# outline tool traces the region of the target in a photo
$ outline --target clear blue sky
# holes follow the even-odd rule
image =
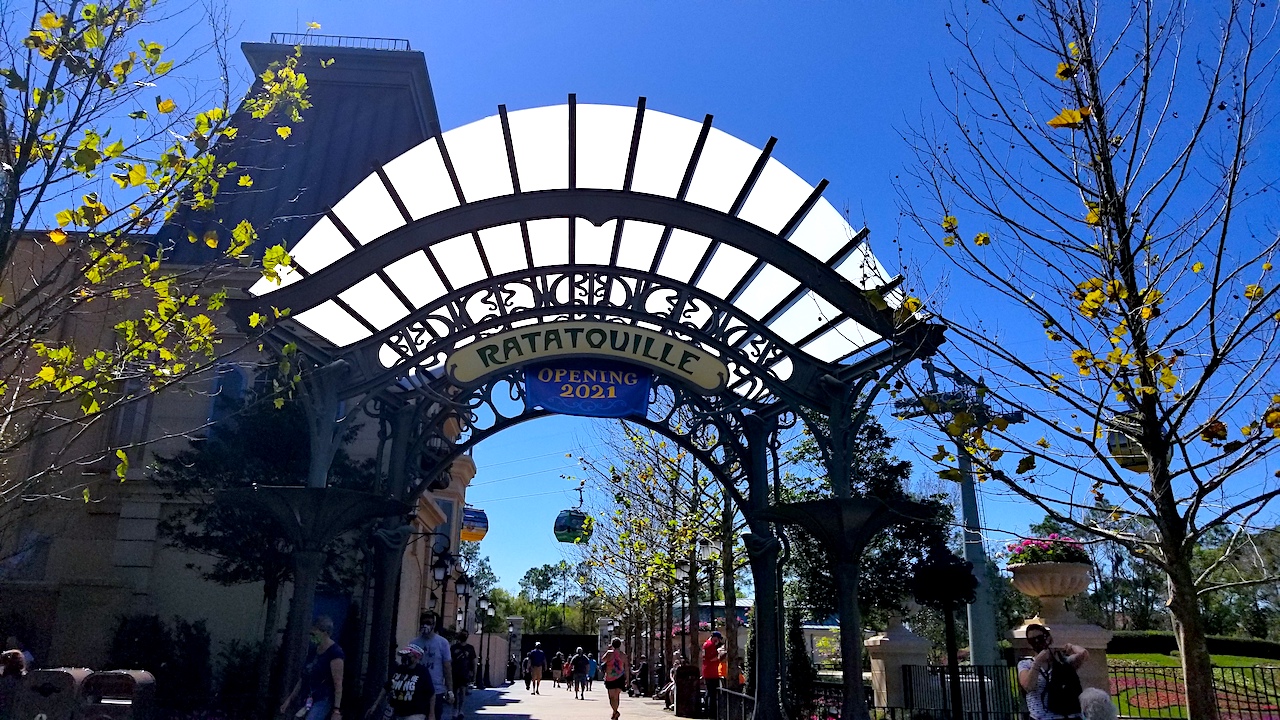
[[[839,209],[847,208],[852,225],[868,225],[874,250],[888,268],[899,269],[905,263],[893,241],[898,230],[892,179],[909,159],[897,131],[928,113],[933,102],[929,73],[944,74],[947,55],[956,51],[946,37],[944,3],[927,0],[912,2],[758,2],[752,1],[576,0],[428,2],[259,0],[229,0],[238,41],[265,41],[272,31],[301,31],[308,21],[320,22],[323,33],[404,38],[425,54],[445,130],[494,114],[500,102],[512,109],[562,103],[570,92],[582,102],[632,104],[643,94],[653,109],[693,118],[713,113],[716,126],[759,147],[772,135],[780,138],[774,156],[811,183],[830,179],[826,197]],[[491,558],[503,586],[514,589],[526,568],[561,558],[550,528],[556,512],[576,502],[575,484],[559,477],[575,471],[565,454],[593,441],[592,421],[556,417],[520,427],[482,445],[474,453],[479,469],[468,500],[487,511],[492,529],[481,547]],[[992,495],[986,498],[987,524],[1021,531],[1038,515]],[[918,475],[926,472],[927,460],[916,459]],[[927,272],[941,270],[923,257]]]

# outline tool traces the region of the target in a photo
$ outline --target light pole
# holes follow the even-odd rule
[[[481,672],[477,673],[476,683],[478,689],[484,689],[487,685],[487,666],[485,663],[485,621],[486,613],[490,608],[490,599],[485,595],[481,595],[478,600],[478,608],[477,613],[480,635],[478,653]]]
[[[452,571],[453,563],[453,557],[446,551],[439,552],[431,567],[432,576],[439,591],[439,600],[440,606],[437,612],[433,602],[432,610],[436,612],[439,626],[443,629],[444,623],[443,612],[448,580]]]
[[[685,592],[680,592],[681,604],[681,614],[680,618],[681,636],[681,651],[686,661],[689,657],[687,643],[687,619],[686,596]],[[687,562],[682,561],[676,565],[675,572],[675,578],[678,586],[688,580],[689,572],[689,566]]]
[[[461,629],[466,629],[464,623],[469,611],[470,587],[470,581],[466,574],[460,574],[455,583],[455,594],[463,600],[459,605],[455,625],[455,631]]]
[[[704,539],[699,541],[699,560],[708,564],[709,580],[708,588],[709,598],[709,625],[710,631],[714,631],[714,623],[715,619],[714,602],[716,592],[715,579],[715,566],[721,550],[721,543],[714,540]],[[726,607],[726,632],[728,628],[728,611]],[[699,625],[700,623],[700,609],[699,611]]]
[[[515,683],[522,670],[520,660],[516,660],[514,669],[512,669],[512,659],[514,654],[512,650],[515,637],[515,629],[514,624],[509,622],[507,629],[508,634],[507,671],[507,679],[509,683]]]

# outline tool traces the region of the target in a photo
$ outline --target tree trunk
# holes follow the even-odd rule
[[[1192,570],[1189,565],[1189,559],[1172,566],[1169,576],[1170,594],[1170,608],[1174,621],[1174,629],[1178,642],[1186,691],[1188,717],[1206,720],[1217,720],[1219,713],[1213,681],[1212,666],[1198,596],[1195,590]]]
[[[862,680],[862,633],[860,607],[858,603],[859,563],[856,559],[837,561],[834,568],[837,586],[843,685],[844,689],[841,718],[851,720],[870,720]]]

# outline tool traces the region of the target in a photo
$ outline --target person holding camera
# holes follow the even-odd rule
[[[1026,696],[1028,712],[1033,720],[1061,720],[1082,717],[1080,698],[1082,687],[1077,670],[1090,655],[1085,648],[1068,643],[1058,648],[1054,647],[1051,631],[1047,626],[1032,623],[1026,627],[1026,639],[1034,654],[1021,660],[1018,665],[1019,682]]]

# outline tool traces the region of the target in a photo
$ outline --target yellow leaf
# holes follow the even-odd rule
[[[1055,75],[1060,80],[1065,81],[1071,79],[1075,74],[1077,70],[1076,66],[1065,62],[1059,62]]]
[[[176,108],[176,103],[171,99],[162,99],[157,98],[157,109],[160,113],[165,114],[172,113]]]
[[[276,133],[279,137],[283,139],[287,139],[291,136],[292,132],[291,127],[287,126],[282,126],[276,129]]]
[[[949,234],[943,237],[943,244],[947,247],[954,247],[956,243],[956,236]]]
[[[942,226],[943,230],[949,233],[954,232],[958,227],[958,221],[956,217],[952,216],[945,216],[942,221]]]
[[[1046,122],[1049,126],[1055,128],[1078,129],[1083,128],[1085,120],[1092,112],[1089,107],[1075,109],[1065,108],[1056,116]]]
[[[251,328],[255,328],[262,324],[264,317],[260,314],[254,311],[249,317],[249,323]]]
[[[1194,273],[1198,273],[1202,272],[1204,268],[1204,264],[1201,262],[1195,262],[1191,268]]]
[[[1101,225],[1101,217],[1098,208],[1091,208],[1087,214],[1085,220],[1086,224],[1093,226]]]
[[[1039,446],[1047,449],[1050,445],[1049,441],[1043,437],[1037,440],[1035,444]]]
[[[1246,287],[1244,294],[1245,297],[1250,300],[1259,300],[1264,294],[1264,289],[1259,285],[1255,284],[1251,284]]]
[[[909,313],[914,313],[919,311],[922,307],[922,303],[918,298],[912,297],[908,297],[902,304],[901,309]]]
[[[137,186],[146,182],[147,176],[147,171],[144,165],[136,164],[129,169],[128,178],[131,186]]]
[[[216,248],[218,245],[218,240],[217,233],[211,229],[203,234],[203,241],[206,246],[212,248]]]
[[[1265,273],[1265,271],[1269,271],[1273,268],[1272,263],[1268,262],[1264,262],[1262,266],[1262,269]]]
[[[317,30],[321,29],[321,25],[318,22],[312,21],[307,23],[307,28],[310,30]]]
[[[65,22],[65,18],[50,12],[40,17],[40,25],[47,30],[53,30],[63,27]]]
[[[253,185],[253,181],[251,177],[247,175],[243,175],[239,177],[237,184],[242,187],[250,187]]]
[[[981,232],[976,235],[974,239],[975,245],[980,246],[985,246],[990,244],[990,238],[989,234],[985,232]]]
[[[68,238],[68,234],[64,231],[60,229],[54,229],[48,233],[49,240],[59,246],[65,243]]]
[[[56,371],[53,367],[47,366],[43,366],[37,374],[37,377],[47,383],[52,383],[56,377]]]

